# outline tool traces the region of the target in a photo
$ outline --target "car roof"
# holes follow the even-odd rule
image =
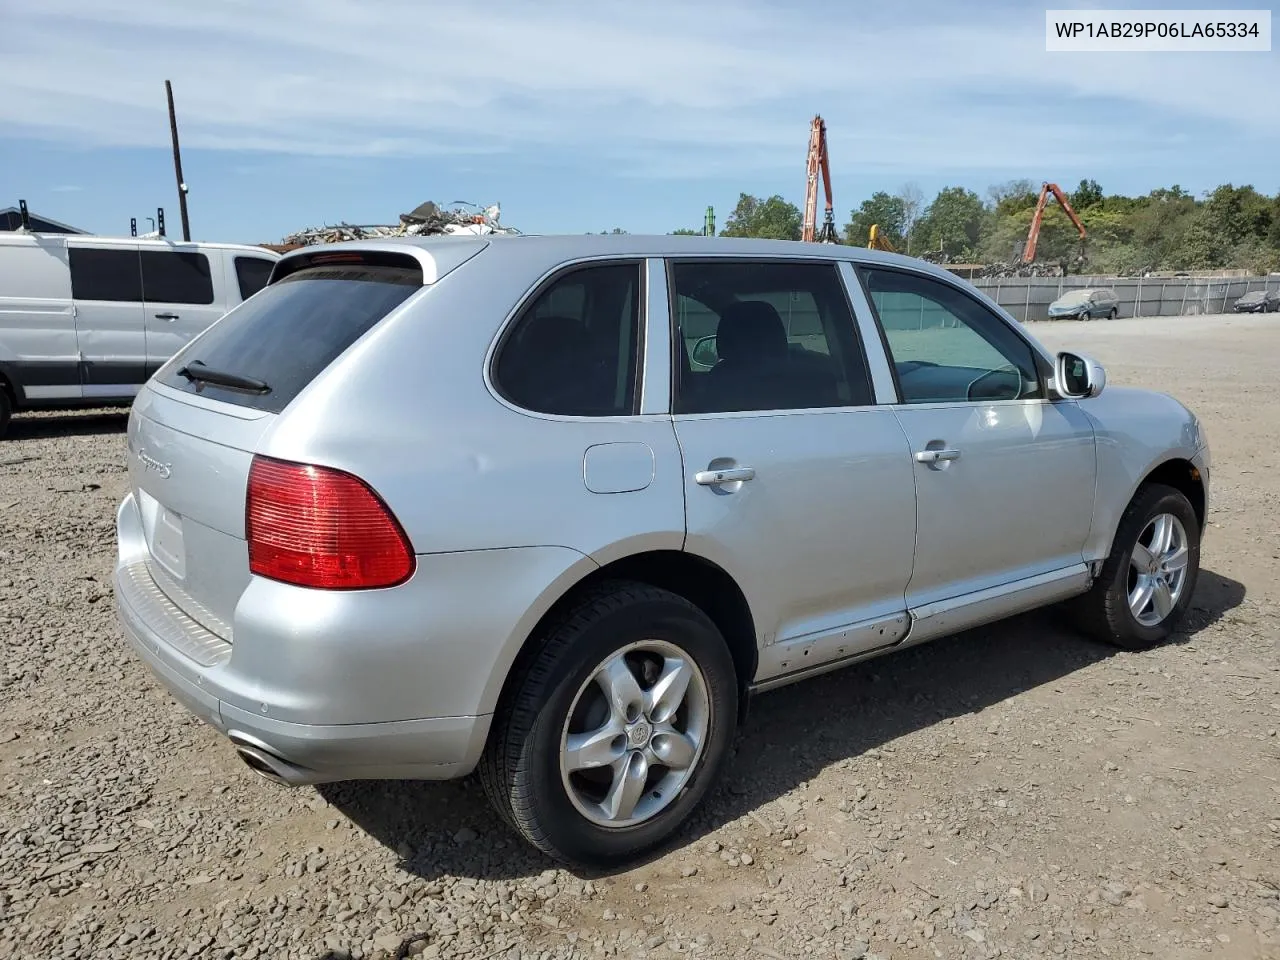
[[[483,250],[487,257],[509,257],[522,263],[537,262],[549,269],[563,263],[585,259],[609,257],[722,257],[808,258],[904,267],[956,283],[960,279],[945,268],[913,257],[853,245],[809,243],[786,240],[675,235],[616,234],[561,235],[497,234],[481,236],[418,236],[362,239],[303,247],[284,254],[282,264],[322,251],[357,250],[412,253],[423,267],[427,284]]]

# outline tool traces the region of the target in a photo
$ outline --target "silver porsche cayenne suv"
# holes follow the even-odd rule
[[[477,773],[504,820],[539,849],[569,865],[619,865],[669,840],[717,782],[750,697],[771,688],[1051,603],[1101,640],[1136,649],[1165,640],[1192,602],[1208,500],[1209,450],[1198,420],[1172,397],[1107,384],[1100,364],[1076,353],[1052,354],[980,292],[944,270],[915,259],[844,246],[686,237],[450,237],[359,242],[298,249],[277,262],[266,287],[191,341],[138,394],[127,428],[130,490],[118,509],[117,611],[131,645],[173,696],[223,735],[253,771],[286,785],[378,778],[445,779]]]

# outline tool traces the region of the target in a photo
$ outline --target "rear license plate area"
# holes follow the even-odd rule
[[[183,536],[182,517],[160,505],[156,513],[151,546],[151,555],[169,574],[180,581],[185,579],[185,550]]]

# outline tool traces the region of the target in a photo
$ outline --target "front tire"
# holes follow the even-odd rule
[[[1091,320],[1091,315],[1089,311],[1084,311],[1079,315],[1079,319],[1083,322],[1087,322]]]
[[[4,436],[7,431],[11,418],[13,410],[13,406],[3,382],[4,381],[0,381],[0,439]]]
[[[727,756],[738,715],[738,682],[732,657],[717,627],[699,608],[674,593],[636,582],[615,581],[586,592],[546,629],[517,668],[512,687],[500,708],[479,773],[487,795],[502,817],[536,848],[569,866],[582,869],[612,868],[645,854],[669,839],[687,820],[715,782]]]
[[[1111,552],[1091,590],[1076,601],[1075,611],[1083,629],[1098,639],[1130,651],[1152,648],[1166,640],[1177,628],[1190,605],[1199,571],[1201,528],[1191,503],[1181,491],[1163,484],[1152,483],[1140,488],[1119,523]]]

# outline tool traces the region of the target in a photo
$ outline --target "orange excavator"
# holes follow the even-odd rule
[[[803,242],[838,243],[834,224],[833,205],[825,122],[820,115],[812,119],[807,161],[807,186],[801,238]],[[819,233],[817,229],[817,191],[819,174],[823,181],[825,189],[825,218]]]
[[[1045,182],[1042,187],[1032,219],[1021,262],[1029,265],[1035,258],[1037,245],[1048,197],[1051,193],[1078,231],[1081,244],[1081,259],[1083,259],[1083,247],[1087,232],[1082,222],[1071,206],[1066,196],[1057,184]]]

